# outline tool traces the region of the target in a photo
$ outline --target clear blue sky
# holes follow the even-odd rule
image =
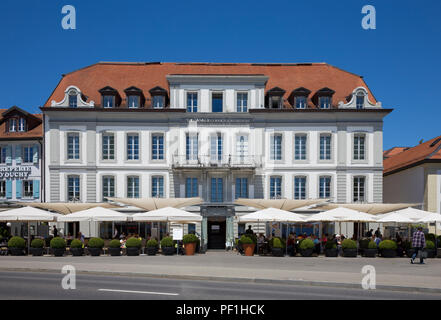
[[[228,62],[325,62],[363,76],[378,100],[386,107],[396,110],[385,118],[384,147],[415,145],[421,139],[427,140],[441,134],[441,101],[439,97],[441,66],[441,2],[437,0],[413,1],[306,0],[272,1],[241,0],[203,1],[161,1],[129,0],[123,1],[49,0],[0,0],[0,107],[5,109],[15,104],[34,113],[45,102],[63,74],[99,61]],[[374,5],[377,12],[377,29],[366,31],[361,28],[361,8],[368,4]],[[77,12],[77,30],[63,30],[61,26],[62,15],[61,10],[64,5],[74,5]]]

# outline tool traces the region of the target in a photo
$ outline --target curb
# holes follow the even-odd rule
[[[285,280],[258,278],[238,278],[232,277],[210,276],[180,275],[161,274],[141,273],[102,271],[98,272],[94,271],[86,271],[82,270],[75,273],[80,274],[90,275],[111,276],[138,277],[184,280],[218,281],[227,282],[239,282],[243,283],[270,284],[297,285],[307,286],[328,287],[335,288],[362,289],[361,284],[352,283],[332,282],[287,279]],[[397,291],[404,292],[432,293],[441,294],[441,288],[434,288],[414,287],[387,285],[377,285],[375,290]],[[40,272],[51,273],[58,272],[58,269],[50,269],[10,268],[0,268],[0,271],[29,272]]]

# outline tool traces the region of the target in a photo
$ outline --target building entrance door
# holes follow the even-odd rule
[[[215,218],[208,218],[207,224],[208,232],[208,249],[225,249],[226,235],[226,217],[217,217]]]

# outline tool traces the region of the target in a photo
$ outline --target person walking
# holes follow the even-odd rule
[[[58,236],[58,230],[54,224],[53,229],[53,236],[56,237]]]
[[[412,242],[412,246],[415,250],[413,254],[410,262],[413,264],[416,257],[419,255],[420,259],[420,264],[424,264],[423,250],[426,246],[425,237],[424,233],[422,231],[422,227],[418,227],[417,231],[413,234]]]

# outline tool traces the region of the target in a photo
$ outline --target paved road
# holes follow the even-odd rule
[[[209,299],[218,300],[267,299],[272,300],[329,299],[413,299],[432,299],[441,300],[441,294],[403,292],[379,290],[367,291],[358,289],[271,284],[263,284],[192,280],[161,279],[141,277],[103,276],[95,275],[77,274],[76,290],[64,290],[61,286],[61,282],[64,275],[60,273],[14,272],[0,272],[0,299],[35,299],[39,300],[56,299],[104,299],[108,300],[115,299],[121,300],[128,299],[156,299],[205,300]]]

